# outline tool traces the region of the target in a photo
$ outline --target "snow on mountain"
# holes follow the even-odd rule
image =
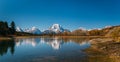
[[[23,32],[23,31],[20,27],[16,27],[16,31],[19,32]]]
[[[56,33],[64,32],[64,29],[58,24],[54,24],[48,29]]]
[[[70,30],[66,29],[64,29],[61,25],[57,24],[53,24],[50,28],[42,32],[45,34],[53,34],[65,32],[70,32]]]
[[[26,32],[34,34],[41,34],[41,32],[38,28],[34,27],[30,28],[32,29],[25,29],[24,33],[25,32]]]
[[[30,30],[31,29],[27,28],[23,31],[25,32],[29,32]]]
[[[25,32],[35,34],[53,34],[66,32],[70,32],[70,30],[66,29],[64,29],[61,25],[57,24],[53,24],[50,28],[42,32],[37,28],[36,27],[32,27],[30,30],[29,28],[24,30],[24,31],[19,27],[16,28],[16,31],[21,32]]]

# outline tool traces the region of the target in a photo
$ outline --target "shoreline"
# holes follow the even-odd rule
[[[0,37],[0,40],[12,40],[14,38],[10,37]]]
[[[42,37],[55,37],[68,38],[114,38],[112,37],[100,36],[16,36],[6,37],[2,37],[1,35],[0,40],[7,40],[15,38],[29,38]],[[116,38],[118,38],[117,36]]]
[[[99,53],[100,54],[104,56],[113,57],[120,57],[120,52],[119,54],[120,50],[120,42],[115,39],[114,39],[108,38],[110,39],[95,39],[91,40],[91,47],[85,50],[89,55],[89,56],[96,55],[98,54],[99,57]],[[120,38],[120,37],[119,36],[119,38]]]
[[[97,38],[98,37],[98,38],[101,37],[107,38],[109,37],[102,36],[14,36],[15,38],[24,37],[79,37],[77,38],[82,37],[93,37]]]
[[[11,40],[15,38],[35,38],[46,37],[50,37],[53,38],[51,37],[55,38],[54,37],[67,38],[107,38],[103,36],[11,36],[9,37],[0,37],[0,41],[3,40]]]

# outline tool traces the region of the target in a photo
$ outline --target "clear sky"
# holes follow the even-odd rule
[[[101,28],[108,25],[120,25],[120,0],[0,0],[0,20],[7,20],[9,23],[12,20],[14,20],[17,26],[20,26],[22,28],[29,28],[33,26],[35,26],[42,30],[49,28],[52,24],[57,23],[61,25],[65,28],[72,30],[76,29],[80,27],[84,27],[88,29],[95,28]]]

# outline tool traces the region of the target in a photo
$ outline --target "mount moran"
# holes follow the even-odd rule
[[[37,28],[35,27],[30,28],[32,29],[26,29],[24,30],[19,27],[16,27],[16,31],[19,32],[25,32],[35,34],[49,34],[53,33],[54,34],[66,32],[70,32],[70,30],[66,29],[64,29],[61,25],[57,24],[53,24],[49,29],[45,30],[42,32]]]

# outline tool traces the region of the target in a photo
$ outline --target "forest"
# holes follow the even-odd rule
[[[9,25],[8,22],[0,21],[0,36],[10,36],[15,35],[15,31],[16,33],[15,28],[15,22],[13,20]]]

